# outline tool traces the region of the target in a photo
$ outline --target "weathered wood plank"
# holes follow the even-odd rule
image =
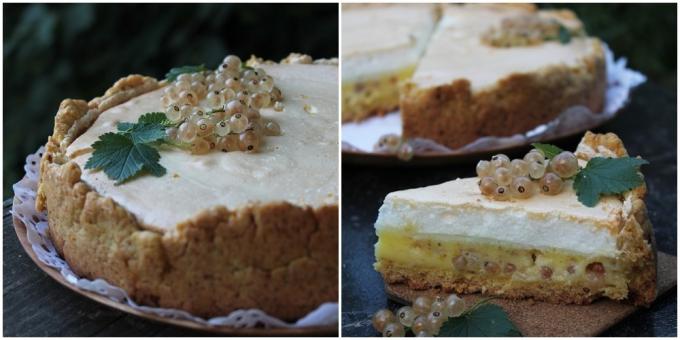
[[[9,211],[12,202],[8,200],[3,202],[3,257],[3,313],[4,325],[3,334],[7,336],[84,336],[97,335],[103,332],[107,335],[126,335],[149,336],[167,327],[125,314],[94,302],[71,291],[60,285],[39,269],[25,253],[16,237]]]

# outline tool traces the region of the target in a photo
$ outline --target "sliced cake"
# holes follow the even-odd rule
[[[435,25],[437,14],[437,6],[432,4],[351,4],[343,5],[342,14],[343,25],[342,44],[343,71],[342,78],[342,121],[360,120],[374,114],[384,113],[396,109],[399,103],[399,95],[398,84],[411,76]]]
[[[593,207],[586,206],[578,199],[568,178],[554,193],[552,184],[544,181],[552,172],[546,173],[538,186],[544,193],[502,199],[480,193],[480,178],[464,178],[433,186],[390,193],[381,207],[375,227],[379,240],[375,247],[376,262],[375,267],[382,275],[386,283],[404,283],[413,289],[442,288],[445,292],[468,293],[481,293],[511,298],[530,298],[556,303],[587,304],[600,297],[627,301],[646,306],[654,300],[656,293],[656,269],[652,230],[643,199],[646,191],[644,184],[622,194],[602,196]],[[621,141],[614,134],[598,135],[588,133],[578,146],[575,156],[582,167],[596,157],[611,158],[626,157],[627,153]],[[557,172],[559,161],[554,159],[546,169]],[[516,188],[521,196],[529,186]]]
[[[581,23],[571,11],[537,11],[532,6],[496,5],[447,5],[423,56],[410,80],[403,89],[400,104],[404,138],[428,138],[451,148],[458,148],[484,136],[507,136],[528,131],[555,118],[564,110],[580,104],[595,112],[600,112],[604,102],[605,77],[604,51],[600,40],[586,36]]]

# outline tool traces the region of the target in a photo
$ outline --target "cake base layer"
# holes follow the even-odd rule
[[[374,115],[381,115],[397,109],[399,105],[399,84],[409,79],[416,66],[411,66],[394,73],[386,74],[370,79],[353,82],[343,82],[342,89],[342,121],[345,122],[362,120]]]

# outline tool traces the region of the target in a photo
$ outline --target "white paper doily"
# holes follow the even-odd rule
[[[24,167],[26,174],[23,179],[13,185],[15,195],[14,204],[11,210],[12,215],[21,221],[26,227],[28,241],[39,260],[49,266],[56,269],[71,284],[81,289],[99,294],[117,302],[126,304],[135,309],[146,313],[164,317],[191,321],[208,326],[226,326],[236,328],[251,328],[257,326],[262,326],[266,328],[297,328],[317,326],[331,326],[338,324],[338,303],[324,303],[304,317],[293,323],[289,323],[268,315],[259,309],[237,310],[226,316],[214,317],[206,320],[181,310],[146,306],[135,303],[123,289],[112,285],[101,279],[91,280],[80,277],[73,272],[68,264],[57,252],[48,234],[48,225],[46,213],[36,212],[35,205],[36,192],[39,176],[39,164],[45,147],[41,147],[37,152],[28,156]]]
[[[455,150],[451,149],[427,139],[418,138],[410,141],[416,154],[430,151],[443,152],[453,152],[458,151],[471,152],[489,149],[491,146],[499,148],[517,146],[540,140],[549,139],[554,136],[559,136],[564,132],[589,124],[595,124],[612,118],[624,105],[628,100],[631,89],[645,82],[647,77],[637,71],[627,68],[627,59],[622,57],[615,61],[613,52],[604,44],[607,84],[603,113],[593,113],[588,109],[581,106],[573,107],[564,111],[554,120],[546,124],[540,125],[528,132],[507,137],[482,137],[471,143]],[[360,122],[350,122],[342,125],[342,134],[343,150],[373,153],[373,147],[381,136],[387,134],[401,135],[402,127],[401,123],[400,112],[396,111],[382,116],[375,116]]]

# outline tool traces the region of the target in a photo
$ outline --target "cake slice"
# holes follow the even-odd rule
[[[600,40],[585,36],[582,24],[571,11],[538,11],[530,6],[504,5],[449,5],[444,7],[442,16],[427,48],[410,81],[404,86],[400,103],[404,138],[427,138],[452,148],[458,148],[484,136],[507,136],[528,131],[555,118],[564,110],[580,104],[595,112],[600,112],[603,106],[605,83],[605,67],[603,47]]]
[[[342,121],[360,120],[374,114],[384,113],[397,108],[399,101],[398,83],[411,76],[431,34],[437,18],[437,7],[433,4],[382,4],[362,5],[344,5],[342,14],[343,26],[342,49],[343,53],[342,96],[343,100],[342,110]]]
[[[556,303],[586,304],[602,296],[616,300],[628,300],[637,305],[648,305],[656,296],[656,269],[651,226],[643,199],[646,189],[643,185],[623,194],[602,197],[595,207],[587,207],[580,202],[569,184],[558,195],[536,195],[527,199],[495,200],[480,193],[478,178],[464,178],[433,186],[390,193],[385,199],[375,226],[379,239],[375,247],[376,262],[375,267],[382,275],[386,283],[404,283],[413,289],[440,288],[447,292],[466,293],[481,293],[511,298],[530,298]],[[614,134],[600,135],[588,133],[579,144],[576,154],[582,164],[594,157],[622,157],[628,155],[622,143]]]

